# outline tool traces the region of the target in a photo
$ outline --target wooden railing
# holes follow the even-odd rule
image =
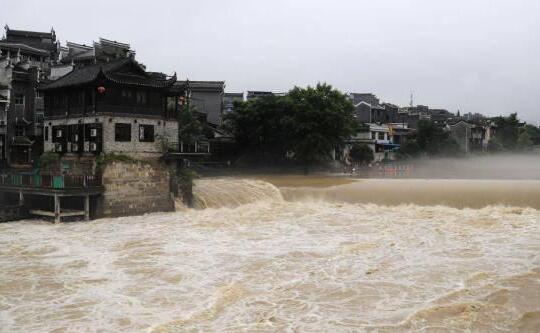
[[[36,188],[62,189],[77,188],[84,188],[101,186],[102,185],[100,177],[93,175],[39,175],[27,173],[5,173],[0,175],[0,186],[12,186]]]

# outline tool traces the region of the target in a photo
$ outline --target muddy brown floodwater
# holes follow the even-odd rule
[[[465,332],[540,332],[540,238],[539,183],[532,181],[388,181],[384,180],[352,181],[298,178],[293,179],[200,179],[195,186],[198,208],[178,212],[54,225],[36,220],[0,224],[0,332]],[[388,194],[396,188],[399,194]]]

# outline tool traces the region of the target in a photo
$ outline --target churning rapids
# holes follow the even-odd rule
[[[36,220],[0,224],[0,332],[438,332],[540,332],[540,181],[464,181],[378,180],[354,181],[281,178],[268,181],[240,179],[206,179],[198,181],[195,190],[200,209],[150,215],[54,225]]]

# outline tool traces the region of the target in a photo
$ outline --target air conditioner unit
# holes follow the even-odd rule
[[[97,151],[97,144],[93,142],[92,141],[89,145],[89,147],[90,151],[94,152]]]
[[[78,145],[79,144],[73,143],[71,146],[71,151],[73,152],[77,152],[79,150]]]

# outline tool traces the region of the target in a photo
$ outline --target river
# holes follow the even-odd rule
[[[540,332],[540,185],[539,181],[381,180],[353,180],[337,178],[267,177],[262,179],[201,179],[196,184],[197,209],[185,209],[175,212],[54,225],[36,220],[0,224],[0,332],[394,332]]]

